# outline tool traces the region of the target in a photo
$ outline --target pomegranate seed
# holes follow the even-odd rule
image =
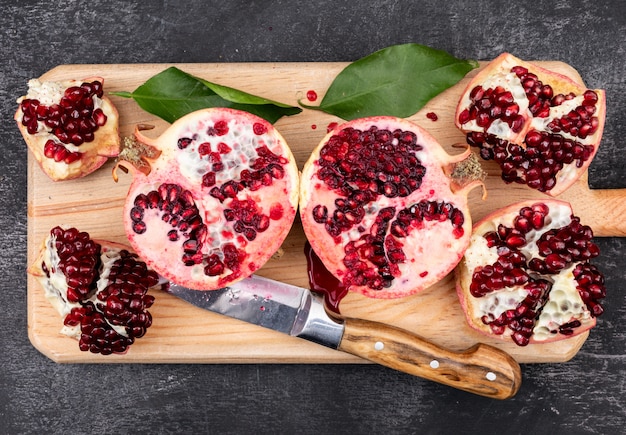
[[[256,135],[261,135],[266,133],[267,132],[267,128],[264,124],[258,123],[254,123],[253,126],[253,130]]]
[[[227,122],[222,120],[223,121],[217,121],[214,125],[214,126],[209,128],[207,132],[208,135],[217,136],[223,136],[227,134],[229,130],[228,124]]]
[[[211,152],[211,144],[207,142],[203,142],[205,143],[201,143],[198,147],[198,152],[200,156],[205,156],[210,154]],[[181,147],[180,139],[178,147],[182,149],[186,148],[186,144]]]
[[[177,144],[179,149],[184,149],[188,147],[192,142],[193,140],[190,138],[184,137],[179,139],[178,138]]]

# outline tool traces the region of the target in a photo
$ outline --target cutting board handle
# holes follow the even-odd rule
[[[440,347],[408,331],[388,325],[364,320],[344,318],[345,329],[339,349],[391,368],[479,395],[499,399],[506,399],[514,396],[521,385],[521,372],[519,364],[505,352],[487,344],[477,344],[464,351],[454,352]]]

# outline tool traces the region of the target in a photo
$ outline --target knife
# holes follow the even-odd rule
[[[521,383],[521,373],[519,365],[510,355],[495,347],[480,343],[460,352],[444,349],[408,331],[386,324],[359,319],[331,317],[325,309],[322,296],[308,289],[284,283],[256,275],[252,276],[224,288],[210,291],[193,290],[173,283],[166,287],[166,291],[198,307],[313,342],[358,356],[384,366],[482,396],[499,399],[506,399],[515,395]]]

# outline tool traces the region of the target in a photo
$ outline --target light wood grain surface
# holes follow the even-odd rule
[[[29,337],[36,348],[54,361],[104,363],[138,362],[243,363],[351,363],[364,361],[350,355],[201,310],[165,293],[155,294],[156,300],[151,312],[155,321],[146,336],[138,340],[125,355],[100,356],[78,351],[77,342],[58,333],[63,321],[45,299],[42,290],[33,278],[28,277],[28,321]],[[523,348],[480,335],[467,327],[455,293],[452,275],[418,295],[389,301],[374,300],[351,294],[341,303],[341,312],[348,316],[379,321],[415,332],[439,345],[459,351],[481,342],[494,345],[510,353],[517,361],[522,363],[567,361],[574,356],[585,342],[587,334],[552,344],[534,344]],[[29,155],[28,172],[28,260],[32,262],[41,241],[54,225],[70,225],[90,233],[92,237],[126,243],[122,221],[122,207],[131,177],[123,175],[117,184],[111,177],[111,162],[95,173],[83,179],[52,183]],[[221,64],[177,64],[186,72],[215,82],[296,106],[298,99],[304,99],[308,90],[315,90],[320,98],[345,63],[227,63]],[[626,236],[626,223],[621,217],[626,211],[626,190],[590,190],[585,176],[559,198],[572,202],[575,213],[600,236]],[[170,64],[136,64],[132,65],[62,65],[44,74],[41,78],[53,80],[98,75],[104,78],[106,91],[133,90],[150,77],[166,68]],[[450,154],[459,153],[453,144],[464,143],[463,135],[453,126],[454,111],[458,98],[475,70],[459,84],[438,96],[410,119],[430,131]],[[327,124],[342,120],[316,111],[306,110],[296,116],[283,118],[275,124],[288,142],[301,169],[309,154],[326,132]],[[283,255],[270,261],[259,271],[260,275],[303,286],[308,284],[304,248],[305,238],[300,224],[298,220],[282,247]],[[507,185],[501,182],[496,164],[483,162],[489,175],[487,179],[488,197],[484,202],[476,190],[470,197],[472,216],[476,221],[491,211],[516,201],[545,196],[518,185]],[[143,111],[131,100],[111,97],[120,112],[120,134],[129,136],[137,123],[153,124],[156,128],[148,134],[158,136],[169,124]],[[541,62],[542,66],[577,75],[568,65],[558,62]],[[429,112],[435,112],[439,119],[433,122],[425,116]]]

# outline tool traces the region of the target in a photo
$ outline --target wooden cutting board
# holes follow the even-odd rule
[[[152,309],[153,325],[145,336],[137,341],[125,355],[102,356],[79,351],[76,341],[60,334],[62,319],[44,297],[39,284],[28,276],[28,332],[33,345],[52,360],[64,363],[88,362],[97,363],[363,363],[359,358],[304,341],[198,309],[168,294],[158,292]],[[520,362],[563,362],[573,357],[585,342],[588,333],[554,344],[538,344],[521,347],[491,339],[474,332],[466,324],[455,292],[453,278],[449,277],[418,295],[396,300],[374,300],[351,294],[341,304],[342,313],[349,316],[380,321],[413,331],[438,344],[456,350],[462,350],[478,342],[485,342],[504,349]],[[118,184],[111,177],[112,161],[90,176],[77,180],[53,183],[42,172],[34,160],[29,155],[28,174],[28,260],[32,263],[41,242],[52,227],[59,225],[73,226],[90,233],[92,237],[126,243],[122,222],[122,207],[131,178],[123,173]],[[177,64],[180,69],[205,79],[296,106],[299,99],[306,99],[307,91],[314,90],[321,98],[334,78],[348,64],[344,63],[225,63],[221,64]],[[585,177],[560,197],[572,203],[576,214],[600,236],[626,236],[626,190],[590,190]],[[153,75],[167,68],[170,64],[135,64],[131,65],[61,65],[44,74],[41,79],[54,80],[100,76],[104,78],[106,91],[133,90]],[[410,119],[430,131],[451,155],[460,152],[451,145],[464,142],[464,137],[454,126],[454,110],[461,93],[476,70],[457,85],[438,96]],[[300,169],[313,149],[325,134],[329,123],[342,120],[316,111],[306,110],[297,116],[282,118],[276,125],[291,146]],[[259,271],[260,275],[302,286],[308,286],[306,263],[303,250],[305,238],[298,220],[282,247],[282,256],[271,260]],[[484,161],[484,167],[491,175],[487,178],[488,198],[483,202],[477,188],[470,196],[472,216],[475,221],[491,211],[520,200],[545,196],[518,185],[506,185],[500,179],[495,164]],[[132,100],[111,97],[120,112],[120,135],[130,136],[136,124],[145,123],[156,125],[149,135],[158,136],[169,124],[141,110]],[[569,65],[558,62],[538,62],[544,66],[580,78]],[[425,116],[433,111],[439,119],[434,122]],[[603,327],[601,318],[598,327]]]

